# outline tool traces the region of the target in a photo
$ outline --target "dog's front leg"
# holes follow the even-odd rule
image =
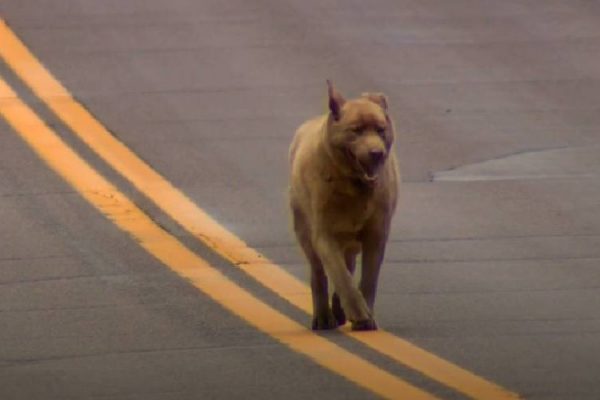
[[[293,213],[294,229],[300,244],[310,265],[310,275],[313,310],[312,329],[316,330],[335,329],[338,325],[329,305],[327,278],[321,261],[315,251],[311,239],[310,229],[302,212],[296,207],[292,207]]]
[[[351,274],[347,268],[343,251],[339,241],[332,237],[327,235],[320,235],[314,239],[315,247],[318,255],[322,262],[327,275],[334,285],[335,291],[339,296],[342,307],[347,315],[352,324],[352,330],[367,330],[376,329],[376,325],[371,316],[368,306],[358,288],[354,285]]]

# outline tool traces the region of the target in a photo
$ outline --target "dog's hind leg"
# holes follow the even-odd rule
[[[312,330],[323,330],[334,329],[338,327],[338,322],[329,305],[327,276],[318,257],[315,256],[315,258],[310,260],[311,268],[311,286],[313,306],[313,311]]]
[[[312,329],[316,330],[335,329],[338,324],[329,306],[328,287],[327,277],[323,268],[321,261],[314,250],[310,239],[310,229],[301,212],[297,209],[293,209],[294,229],[302,249],[310,265],[310,275],[313,309]]]
[[[362,265],[362,272],[359,286],[360,290],[363,295],[373,316],[374,313],[374,306],[377,289],[379,274],[382,262],[384,257],[386,244],[388,233],[388,223],[380,223],[380,226],[374,229],[368,230],[364,236],[363,242]]]

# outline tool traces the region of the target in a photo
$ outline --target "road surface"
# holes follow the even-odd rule
[[[600,390],[600,4],[590,1],[347,1],[165,1],[22,0],[0,2],[0,356],[0,399],[369,399],[512,399],[597,400]],[[324,111],[327,77],[349,98],[365,91],[385,91],[398,129],[397,147],[404,183],[381,278],[377,307],[378,333],[353,334],[346,329],[321,335],[309,332],[307,269],[291,233],[286,203],[287,149],[295,128],[304,120]]]

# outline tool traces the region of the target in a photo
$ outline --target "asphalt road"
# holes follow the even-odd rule
[[[600,394],[600,3],[582,0],[508,1],[297,1],[21,0],[0,2],[0,17],[63,85],[112,134],[219,223],[292,275],[306,281],[306,266],[291,233],[286,203],[287,149],[295,128],[305,119],[325,111],[325,78],[332,79],[348,98],[364,91],[385,91],[399,132],[397,147],[404,183],[380,284],[376,318],[382,329],[526,399],[597,400]],[[148,252],[141,239],[119,228],[97,209],[32,151],[6,117],[14,98],[0,98],[6,118],[0,118],[0,399],[236,399],[377,398],[378,393],[295,350],[232,312]],[[261,300],[307,328],[310,317],[258,283],[212,248],[195,239],[175,216],[169,215],[87,146],[22,80],[34,74],[28,65],[17,71],[4,56],[0,61],[0,77],[80,155],[133,200],[160,227]],[[427,392],[444,399],[470,398],[458,380],[453,388],[375,352],[344,334],[326,334],[323,338]]]

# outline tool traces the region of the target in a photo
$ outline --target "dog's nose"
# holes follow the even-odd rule
[[[376,163],[380,163],[383,159],[384,155],[384,151],[380,150],[370,150],[369,153],[372,162]]]

